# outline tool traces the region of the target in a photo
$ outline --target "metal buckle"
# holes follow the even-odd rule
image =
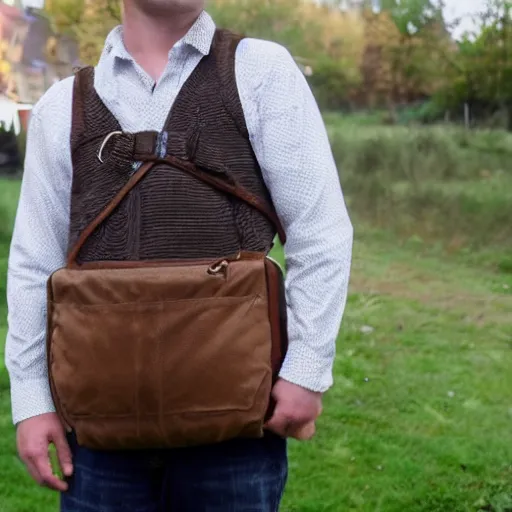
[[[207,271],[210,275],[215,275],[221,272],[225,272],[225,271],[228,267],[229,264],[227,260],[222,260],[222,261],[209,267]]]
[[[109,140],[114,136],[119,135],[123,135],[123,131],[113,131],[106,136],[101,145],[97,156],[100,163],[104,163],[104,161],[102,157],[104,149]]]
[[[240,250],[235,256],[228,257],[227,259],[218,260],[211,265],[207,270],[208,274],[215,275],[221,273],[227,274],[227,270],[231,262],[240,260],[242,255]]]

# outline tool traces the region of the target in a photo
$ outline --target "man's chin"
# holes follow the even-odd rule
[[[141,7],[143,7],[147,14],[153,16],[163,17],[188,16],[199,15],[204,7],[204,2],[198,1],[177,0],[173,1],[157,0],[146,2],[141,2]]]

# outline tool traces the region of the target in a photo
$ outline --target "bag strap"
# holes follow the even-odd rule
[[[229,182],[224,179],[219,179],[210,173],[199,168],[195,165],[170,155],[159,161],[161,161],[188,173],[207,184],[208,184],[219,190],[231,195],[245,202],[253,207],[266,217],[273,225],[277,233],[282,244],[286,244],[286,233],[274,209],[270,209],[258,196],[250,192],[240,184],[233,181]]]
[[[160,163],[165,163],[184,171],[219,190],[238,198],[252,206],[265,216],[274,226],[283,245],[286,243],[286,235],[281,223],[275,211],[271,210],[256,196],[252,194],[239,184],[234,183],[232,184],[217,178],[206,172],[199,169],[194,165],[172,156],[168,156],[162,159],[157,159],[143,163],[140,167],[101,212],[86,227],[70,251],[67,260],[67,266],[72,267],[76,265],[78,256],[81,249],[92,234],[112,213],[115,209],[128,194],[154,166]]]

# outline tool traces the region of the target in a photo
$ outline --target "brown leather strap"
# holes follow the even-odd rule
[[[115,209],[127,195],[140,181],[154,166],[156,162],[147,162],[139,168],[137,172],[132,175],[130,179],[93,221],[84,229],[79,238],[68,255],[67,264],[69,268],[75,265],[79,253],[84,244],[95,230]]]
[[[76,266],[76,260],[80,251],[88,239],[101,223],[105,221],[108,217],[128,194],[155,165],[163,162],[171,165],[192,175],[198,179],[249,204],[265,215],[268,219],[275,227],[282,244],[284,245],[286,241],[286,235],[281,223],[276,213],[268,209],[266,205],[256,196],[252,194],[238,184],[231,184],[223,180],[217,178],[206,172],[199,169],[194,165],[171,156],[168,156],[161,160],[146,161],[100,213],[83,231],[68,255],[67,263],[68,267]]]
[[[123,134],[123,136],[132,139],[133,149],[131,157],[134,161],[146,161],[161,157],[171,153],[178,157],[184,157],[185,155],[189,158],[193,158],[194,155],[189,146],[189,141],[190,137],[188,133],[181,131],[165,131],[161,132],[151,131],[141,132],[133,134]]]
[[[203,171],[196,166],[172,156],[168,156],[163,159],[158,161],[164,162],[174,167],[189,173],[204,182],[220,190],[238,198],[252,206],[265,216],[275,227],[282,245],[286,244],[286,235],[283,227],[276,213],[268,208],[258,197],[254,195],[238,184],[232,184],[222,179],[219,179],[207,172]]]
[[[157,146],[158,132],[150,131],[146,132],[140,132],[133,135],[134,140],[133,157],[134,161],[143,161],[147,160],[150,155],[156,155]]]

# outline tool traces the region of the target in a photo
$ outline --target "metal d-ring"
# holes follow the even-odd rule
[[[227,269],[229,264],[227,260],[222,260],[222,261],[209,267],[207,271],[210,275],[215,275]]]
[[[118,135],[123,135],[123,131],[113,131],[106,136],[101,145],[97,156],[100,162],[100,163],[104,163],[102,156],[104,149],[111,137]]]

